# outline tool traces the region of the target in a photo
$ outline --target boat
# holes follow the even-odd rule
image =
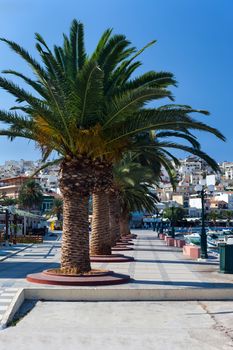
[[[196,232],[197,233],[193,233],[186,235],[184,235],[185,242],[188,244],[196,245],[200,245],[200,234]]]
[[[214,237],[207,236],[207,247],[212,249],[216,249],[218,248],[219,240],[218,242],[218,237],[214,238]]]

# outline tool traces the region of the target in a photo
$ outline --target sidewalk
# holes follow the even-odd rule
[[[31,246],[33,245],[31,244],[11,244],[7,246],[0,246],[0,262],[5,260],[12,256],[16,255],[18,253],[26,249]]]
[[[93,264],[94,267],[110,269],[120,273],[129,274],[133,280],[132,283],[115,287],[120,288],[148,288],[157,289],[198,288],[233,288],[233,275],[222,274],[218,273],[219,267],[219,260],[213,259],[207,262],[203,262],[189,259],[182,254],[182,249],[174,247],[168,247],[163,240],[159,240],[156,233],[152,231],[146,230],[138,231],[132,231],[138,235],[135,241],[134,250],[124,252],[125,255],[133,256],[136,261],[122,264]]]
[[[130,283],[114,286],[114,289],[179,289],[202,288],[233,288],[233,275],[222,274],[218,273],[219,263],[218,259],[212,259],[207,262],[199,262],[185,257],[182,253],[182,249],[173,247],[166,246],[164,241],[159,240],[156,233],[148,230],[140,231],[132,231],[137,234],[137,238],[134,242],[134,250],[130,251],[118,252],[129,256],[133,256],[135,260],[128,263],[92,263],[92,267],[110,270],[120,273],[128,274],[132,279]],[[29,288],[57,288],[56,286],[28,283],[25,278],[27,274],[41,271],[45,269],[58,266],[60,259],[60,242],[55,241],[53,242],[47,242],[41,245],[34,245],[28,249],[0,263],[0,287]],[[102,289],[113,288],[113,286],[101,286],[94,289]],[[91,289],[94,287],[72,287],[78,289]],[[59,288],[69,288],[60,286]]]
[[[219,262],[216,258],[206,262],[199,262],[183,256],[181,248],[171,247],[166,246],[164,241],[159,240],[155,232],[146,230],[140,231],[135,231],[137,238],[134,242],[134,250],[130,251],[119,252],[134,257],[135,261],[124,263],[93,263],[91,267],[112,270],[119,273],[129,274],[131,278],[131,282],[126,284],[111,286],[79,287],[59,286],[36,284],[27,282],[25,278],[27,274],[58,266],[60,259],[60,252],[61,242],[57,241],[48,241],[43,244],[34,245],[0,263],[0,289],[3,293],[0,297],[0,308],[2,307],[2,311],[6,310],[5,299],[1,302],[1,298],[5,298],[4,294],[4,289],[8,288],[14,296],[20,288],[24,288],[23,291],[24,299],[34,299],[74,301],[77,300],[96,301],[119,300],[117,301],[148,300],[233,300],[233,275],[218,274]]]
[[[14,327],[7,328],[0,333],[0,348],[10,350],[38,350],[48,349],[53,350],[72,350],[76,349],[83,350],[100,350],[104,349],[119,350],[209,350],[232,350],[233,344],[233,302],[174,302],[94,302],[52,302],[38,301],[32,310]]]

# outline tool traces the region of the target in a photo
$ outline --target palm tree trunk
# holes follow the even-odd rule
[[[111,255],[111,238],[109,224],[109,204],[108,193],[100,191],[93,192],[93,214],[92,223],[91,246],[91,255]]]
[[[93,176],[91,171],[92,167],[91,161],[88,158],[82,157],[76,159],[64,160],[61,166],[60,189],[63,196],[63,232],[61,256],[61,270],[65,273],[75,273],[80,274],[91,271],[89,251],[89,234],[88,211],[88,205],[89,195],[93,188],[94,181]]]
[[[74,193],[69,196],[65,195],[64,199],[63,218],[64,216],[63,231],[62,247],[61,258],[61,270],[65,272],[83,273],[91,270],[89,254],[89,246],[88,213],[88,196],[81,196]]]
[[[115,246],[117,241],[120,239],[120,226],[119,219],[120,213],[119,202],[117,194],[115,192],[111,192],[109,195],[109,220],[110,226],[111,242],[111,246]]]
[[[129,213],[127,212],[125,212],[121,214],[120,219],[120,233],[121,237],[122,237],[126,236],[130,234],[129,223]]]

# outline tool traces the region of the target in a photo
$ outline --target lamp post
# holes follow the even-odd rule
[[[214,185],[206,185],[206,181],[204,180],[205,179],[201,180],[200,184],[196,185],[194,189],[199,195],[200,193],[201,201],[201,232],[200,243],[201,251],[200,255],[201,259],[206,259],[208,258],[207,247],[207,238],[205,226],[205,197],[208,191],[209,192],[213,192],[214,190]]]

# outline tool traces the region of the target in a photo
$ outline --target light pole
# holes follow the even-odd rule
[[[203,179],[200,184],[196,185],[194,189],[196,192],[200,194],[201,200],[201,232],[200,243],[201,251],[200,255],[201,259],[206,259],[208,258],[207,247],[207,238],[205,226],[205,197],[208,191],[209,192],[213,192],[214,190],[214,185],[210,185],[208,186],[206,185],[206,181]]]

